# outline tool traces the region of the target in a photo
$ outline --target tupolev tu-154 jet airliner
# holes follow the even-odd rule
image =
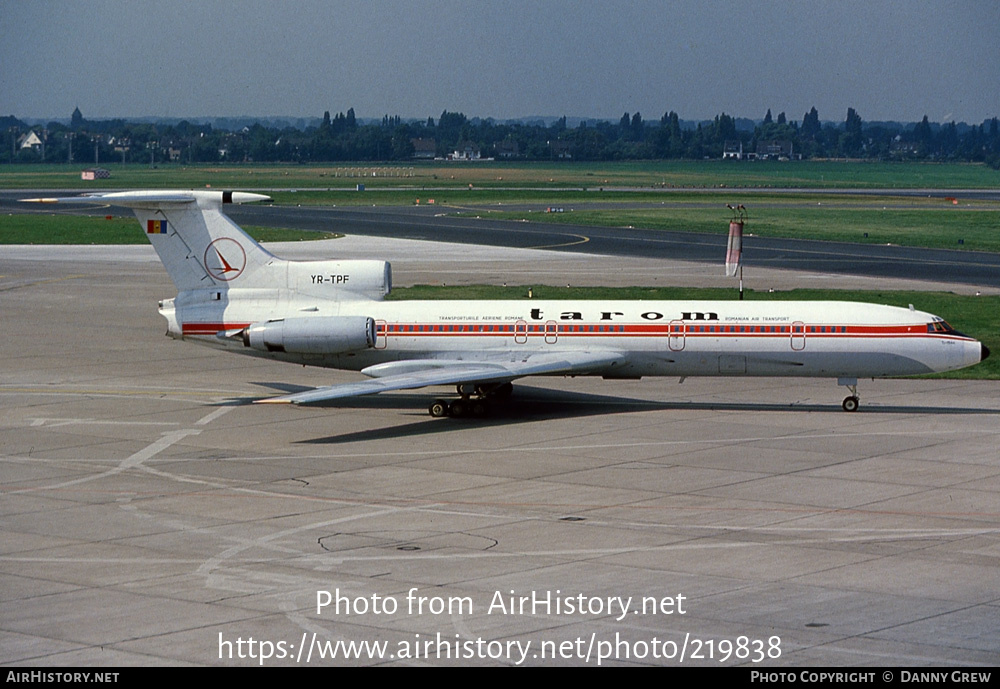
[[[170,336],[254,356],[307,365],[358,371],[368,379],[265,399],[260,402],[303,404],[396,390],[455,384],[458,397],[434,400],[429,408],[431,416],[483,416],[491,400],[511,395],[513,380],[528,376],[601,376],[607,379],[632,379],[648,376],[834,377],[851,392],[842,405],[846,411],[858,410],[857,379],[947,371],[974,365],[990,355],[985,345],[951,328],[941,317],[912,309],[854,302],[758,301],[382,301],[391,289],[391,266],[385,261],[288,261],[270,254],[223,213],[224,204],[269,201],[269,197],[255,193],[197,190],[100,193],[68,198],[29,199],[35,202],[115,205],[132,208],[179,293],[158,303]]]

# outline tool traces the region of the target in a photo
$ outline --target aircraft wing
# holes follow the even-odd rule
[[[276,403],[309,404],[335,399],[372,394],[388,391],[420,388],[433,385],[501,383],[532,375],[582,375],[611,368],[624,362],[624,355],[614,352],[564,352],[557,354],[538,354],[514,361],[409,360],[374,366],[361,372],[374,377],[370,380],[316,388],[312,390],[257,401],[257,403]]]

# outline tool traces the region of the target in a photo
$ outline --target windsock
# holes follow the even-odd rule
[[[735,220],[730,222],[729,229],[729,234],[726,259],[726,277],[732,277],[736,275],[739,265],[741,257],[742,243],[743,222]]]

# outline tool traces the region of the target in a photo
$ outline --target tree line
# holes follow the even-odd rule
[[[929,122],[927,117],[914,124],[867,122],[851,107],[843,121],[821,121],[814,107],[798,121],[768,111],[760,122],[720,114],[710,121],[688,122],[671,110],[658,119],[645,120],[640,113],[624,113],[619,121],[582,120],[570,127],[565,116],[549,123],[542,121],[499,122],[493,119],[469,118],[462,113],[445,111],[436,119],[405,120],[395,115],[361,123],[352,109],[331,116],[330,111],[299,126],[254,123],[237,128],[192,122],[130,122],[124,119],[88,120],[76,108],[68,124],[53,121],[44,126],[30,126],[12,116],[0,117],[0,131],[8,142],[0,162],[71,162],[79,164],[150,163],[405,161],[414,159],[418,141],[422,151],[441,158],[460,148],[478,157],[526,160],[570,159],[584,161],[722,158],[724,151],[741,151],[744,157],[774,154],[795,158],[837,158],[984,162],[1000,170],[1000,135],[996,116],[978,125]],[[23,147],[30,131],[41,141],[41,145]]]

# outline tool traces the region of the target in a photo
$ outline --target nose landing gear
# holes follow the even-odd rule
[[[857,412],[860,402],[857,390],[857,379],[853,378],[849,379],[845,378],[840,378],[837,383],[846,387],[850,390],[851,394],[843,400],[842,405],[844,411],[851,412]]]

